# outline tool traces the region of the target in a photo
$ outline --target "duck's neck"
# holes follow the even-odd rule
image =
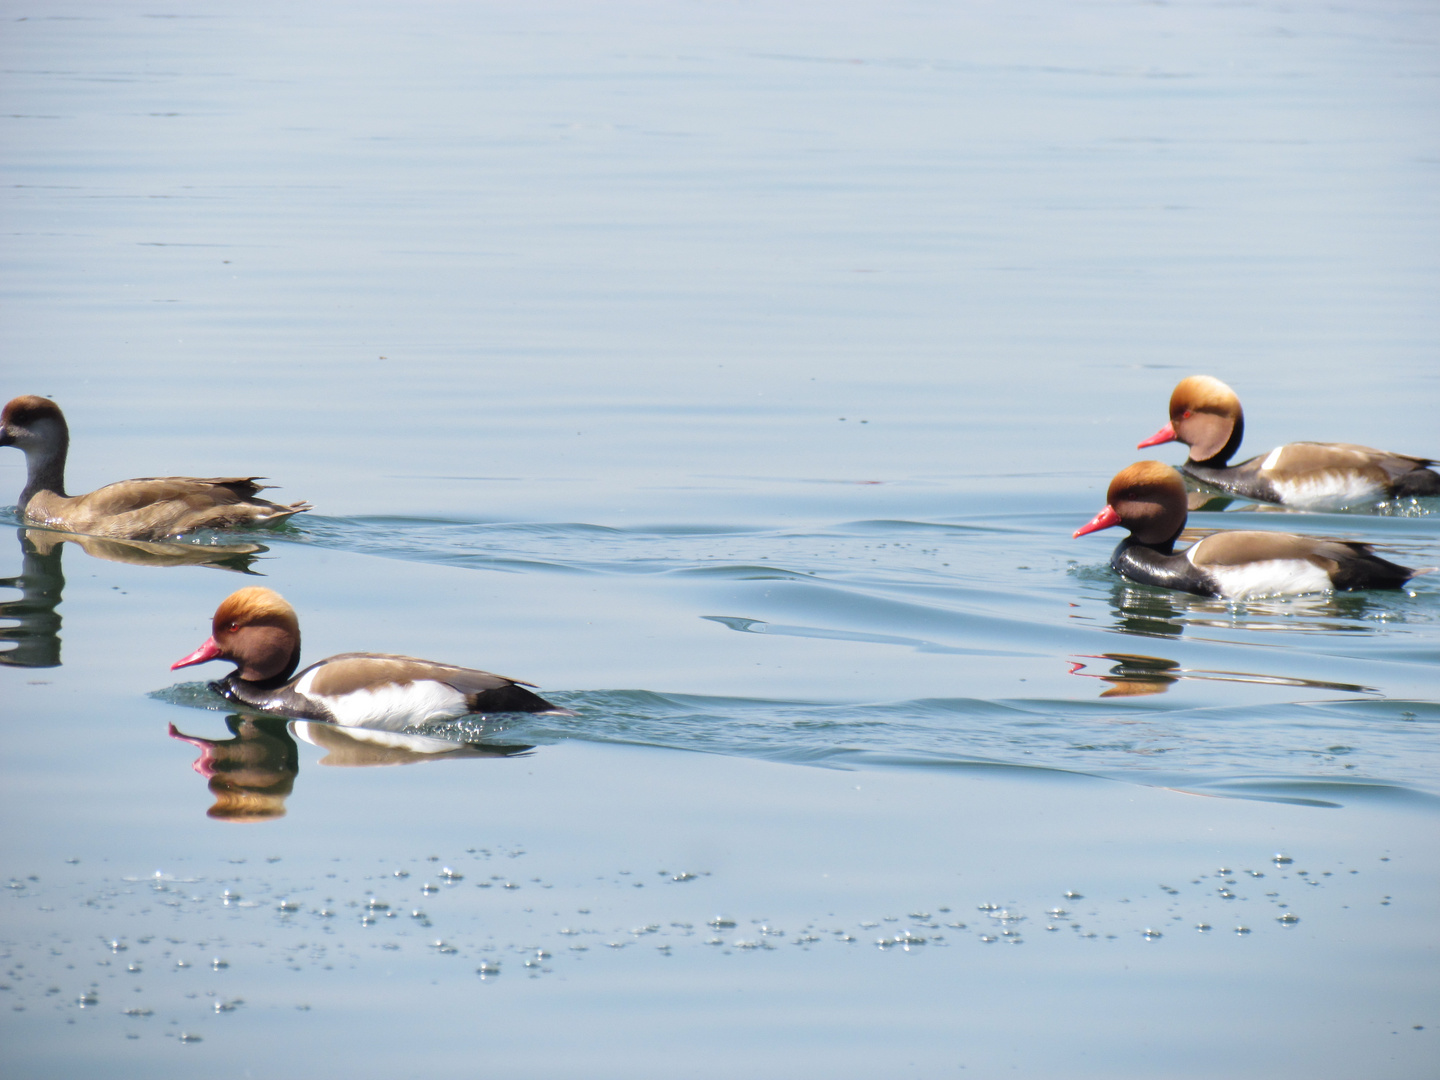
[[[19,506],[22,511],[38,492],[50,492],[61,497],[67,497],[64,482],[64,474],[68,449],[68,433],[62,428],[55,432],[56,437],[39,441],[38,445],[25,447],[27,463],[27,482],[19,498]]]

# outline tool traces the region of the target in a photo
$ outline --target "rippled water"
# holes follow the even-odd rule
[[[0,681],[4,686],[0,1061],[14,1074],[247,1075],[260,1046],[284,1051],[271,1073],[561,1075],[1203,1075],[1217,1063],[1240,1076],[1423,1076],[1440,1020],[1434,964],[1440,572],[1395,591],[1227,603],[1129,584],[1107,569],[1113,534],[1069,538],[1101,506],[1108,477],[1142,453],[1180,376],[1206,371],[1235,385],[1248,410],[1244,454],[1309,437],[1437,454],[1435,14],[1430,8],[1035,3],[1016,6],[389,5],[75,5],[63,11],[5,3],[4,394],[52,393],[72,425],[71,490],[137,475],[263,473],[317,509],[270,533],[137,546],[14,527],[0,543]],[[357,648],[427,656],[524,677],[577,715],[477,717],[431,726],[405,746],[235,712],[205,686],[221,666],[171,674],[228,591],[259,581],[296,604],[309,660]],[[1345,514],[1288,514],[1237,503],[1192,514],[1190,529],[1275,528],[1365,540],[1407,566],[1440,566],[1440,499]],[[0,505],[23,485],[20,454],[0,449]]]

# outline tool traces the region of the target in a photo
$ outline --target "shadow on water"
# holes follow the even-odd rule
[[[206,779],[215,801],[206,814],[212,819],[236,822],[257,822],[283,817],[300,767],[296,738],[328,751],[318,763],[326,766],[365,767],[412,764],[446,758],[512,757],[529,752],[531,746],[460,743],[433,737],[361,729],[255,714],[232,714],[224,721],[234,738],[217,740],[184,734],[172,722],[168,729],[169,737],[189,743],[201,751],[191,768]]]

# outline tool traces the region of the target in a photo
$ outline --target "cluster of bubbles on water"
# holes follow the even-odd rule
[[[318,884],[280,883],[276,871],[180,875],[164,873],[63,881],[31,875],[8,880],[0,1001],[14,1013],[44,1009],[90,1014],[108,1009],[123,1018],[126,1038],[140,1038],[159,1015],[178,1041],[199,1041],[200,1016],[221,1017],[245,1011],[247,1000],[308,1010],[300,995],[326,994],[326,983],[385,959],[434,978],[433,964],[472,961],[447,973],[492,983],[513,972],[540,979],[566,964],[572,978],[605,956],[649,945],[658,958],[753,955],[835,948],[899,955],[933,954],[969,943],[987,948],[1066,938],[1086,942],[1140,941],[1162,949],[1182,930],[1207,939],[1221,932],[1245,939],[1266,929],[1291,931],[1319,904],[1330,921],[1346,908],[1390,904],[1353,866],[1313,871],[1278,853],[1266,865],[1225,864],[1127,896],[1089,898],[1076,888],[1057,888],[1050,898],[922,905],[844,919],[832,913],[789,921],[714,912],[725,901],[726,885],[708,871],[661,869],[645,876],[623,869],[588,880],[558,883],[536,874],[464,872],[432,855],[420,876],[404,865],[371,872],[341,862]],[[41,932],[50,915],[70,907],[69,933]],[[476,848],[466,852],[482,871],[497,852]],[[117,930],[137,919],[147,928],[133,937]],[[1350,881],[1339,897],[1326,899],[1327,885]],[[498,854],[516,861],[526,854],[517,847]]]

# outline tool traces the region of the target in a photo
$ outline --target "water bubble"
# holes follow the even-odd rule
[[[737,925],[735,919],[725,916],[717,916],[708,921],[707,925],[717,929],[728,929],[733,928]]]
[[[1277,921],[1286,925],[1294,925],[1300,921],[1299,917],[1288,911],[1277,918]]]
[[[220,958],[213,958],[211,964],[212,969],[218,971],[226,969],[229,967],[228,962]]]
[[[277,904],[277,910],[281,912],[294,912],[300,910],[300,903],[289,898],[280,900]]]
[[[1196,929],[1201,932],[1206,932],[1212,929],[1211,925],[1204,922],[1196,923]]]
[[[440,872],[440,876],[451,882],[463,880],[463,875],[459,873],[447,866],[442,868]]]
[[[99,1000],[98,992],[92,990],[82,993],[77,999],[77,1005],[82,1009],[92,1005],[98,1004]]]
[[[1067,910],[1057,907],[1055,907],[1048,910],[1047,915],[1053,918],[1060,919],[1064,918],[1069,914]]]
[[[486,960],[476,969],[477,973],[483,979],[500,975],[501,967],[499,961],[493,960]]]
[[[980,941],[986,943],[992,943],[998,940],[998,936],[982,934],[979,938]]]
[[[395,869],[392,876],[398,879],[408,878],[410,876],[409,871],[401,869]]]
[[[1143,931],[1143,936],[1147,939],[1151,940],[1163,937],[1162,931],[1148,928]]]
[[[436,939],[430,946],[443,955],[455,955],[459,950],[454,946],[440,939]]]
[[[1064,895],[1065,899],[1072,900],[1084,899],[1083,894],[1073,891],[1067,891]]]
[[[1000,910],[999,905],[992,903],[984,903],[977,906],[977,910],[984,912],[991,912]]]
[[[1293,859],[1290,857],[1281,853],[1276,853],[1272,858],[1272,862],[1279,866],[1293,863]]]
[[[141,1007],[135,1007],[124,1010],[124,1015],[140,1018],[148,1017],[154,1014],[152,1009]]]
[[[367,902],[366,907],[372,911],[383,911],[389,909],[389,904],[385,902],[372,897]]]
[[[1251,928],[1242,925],[1235,928],[1235,933],[1239,935],[1246,935],[1251,933]]]
[[[235,1011],[238,1007],[244,1003],[242,999],[237,998],[223,1001],[215,1001],[213,1010],[217,1013],[226,1013]]]
[[[137,974],[142,972],[142,966],[137,962],[133,962],[126,966],[128,972]]]
[[[931,916],[930,912],[914,911],[909,914],[910,919],[923,920],[929,920]]]
[[[429,882],[425,882],[421,887],[422,894],[428,895],[436,893],[439,891],[439,886]]]
[[[203,1041],[203,1037],[197,1034],[187,1032],[183,1032],[177,1037],[181,1043],[197,1043]]]
[[[111,940],[109,943],[109,947],[113,953],[119,953],[127,950],[128,946],[119,940]]]
[[[191,966],[188,960],[180,959],[176,961],[176,968],[187,968]]]
[[[222,903],[228,906],[238,902],[241,898],[241,895],[226,888],[221,895]]]

